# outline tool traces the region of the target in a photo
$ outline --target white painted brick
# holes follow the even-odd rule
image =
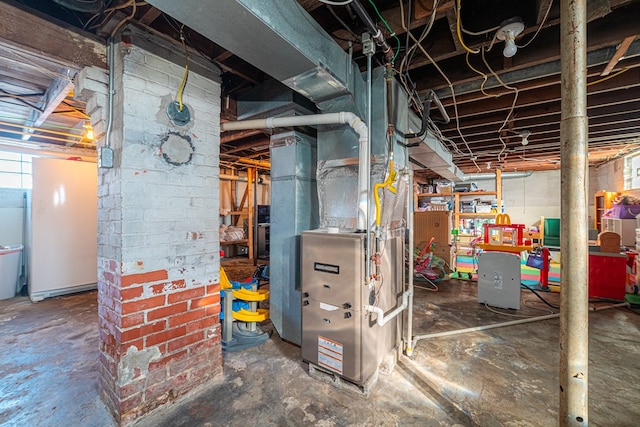
[[[140,247],[146,247],[147,245],[145,241],[145,235],[134,235],[126,234],[122,236],[122,245],[127,248]]]
[[[168,232],[163,233],[149,234],[144,235],[145,245],[149,246],[166,245],[170,244],[176,241],[176,233]]]
[[[117,233],[114,233],[110,235],[109,242],[110,245],[117,248],[122,246],[122,238],[121,234]]]
[[[144,225],[145,225],[143,221],[129,221],[126,220],[122,221],[122,228],[121,230],[124,235],[139,233],[141,232],[140,230],[144,229]],[[126,210],[125,208],[125,212],[126,214]]]
[[[145,81],[152,81],[161,86],[169,86],[169,75],[163,72],[145,67],[144,66],[127,61],[125,64],[125,72],[123,76],[123,85],[125,89],[134,89],[141,91],[146,88]]]
[[[181,208],[174,208],[172,209],[152,209],[144,211],[144,221],[152,222],[159,221],[168,221],[181,219],[186,217],[185,209]]]

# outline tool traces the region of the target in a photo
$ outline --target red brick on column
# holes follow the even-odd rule
[[[102,278],[99,287],[103,303],[99,310],[101,334],[101,378],[103,398],[115,413],[119,414],[121,424],[127,424],[148,411],[181,395],[221,373],[221,334],[219,321],[220,305],[219,285],[210,283],[185,286],[183,281],[168,281],[167,271],[152,271],[143,274],[123,275],[113,272],[108,277],[122,284],[121,289]],[[115,377],[118,381],[109,381]]]

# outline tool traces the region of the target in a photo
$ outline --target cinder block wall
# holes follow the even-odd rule
[[[221,373],[218,216],[219,206],[219,136],[220,88],[217,70],[212,67],[201,74],[191,71],[183,98],[191,113],[191,122],[184,127],[172,125],[166,113],[167,104],[175,99],[184,69],[182,45],[166,46],[166,42],[129,28],[116,48],[113,128],[111,143],[115,156],[115,168],[99,168],[99,253],[98,268],[101,389],[102,398],[121,425],[129,424],[141,415],[193,389]],[[99,93],[97,80],[107,81],[97,74],[92,83],[90,73],[83,73],[96,98],[103,100],[107,92]],[[88,104],[96,107],[91,122],[106,122],[106,108],[100,108],[100,101]]]

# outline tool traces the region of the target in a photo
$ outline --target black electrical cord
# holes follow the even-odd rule
[[[552,304],[547,301],[541,296],[539,295],[537,291],[527,285],[523,284],[521,284],[521,287],[530,291],[535,295],[543,302],[550,307],[556,309],[560,309],[560,307]]]

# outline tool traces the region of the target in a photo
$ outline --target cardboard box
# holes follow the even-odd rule
[[[436,243],[447,244],[451,242],[451,231],[452,223],[451,212],[445,211],[428,211],[424,212],[414,212],[414,242],[429,242],[431,238],[435,238]]]
[[[447,244],[444,244],[436,243],[432,250],[434,255],[435,255],[443,259],[447,264],[451,265],[452,255],[452,247]]]

